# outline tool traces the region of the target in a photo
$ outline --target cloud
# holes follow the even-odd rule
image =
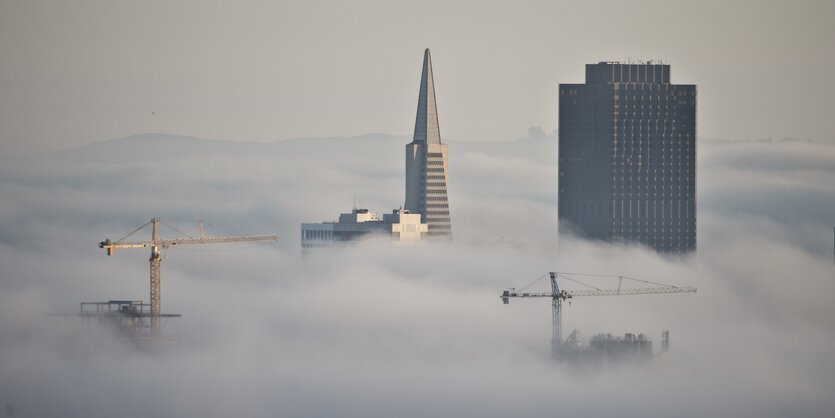
[[[299,256],[298,223],[335,218],[357,192],[373,211],[397,206],[402,195],[402,142],[388,135],[268,144],[211,143],[212,153],[168,138],[172,151],[163,158],[138,158],[109,142],[106,154],[97,147],[0,164],[0,358],[0,402],[13,405],[17,416],[103,416],[200,416],[599,416],[786,416],[831,416],[835,311],[827,298],[835,291],[830,218],[814,207],[834,200],[834,157],[826,146],[813,143],[702,143],[700,149],[699,252],[687,257],[660,256],[639,247],[624,247],[555,236],[555,169],[541,150],[554,146],[553,138],[486,143],[451,143],[451,200],[456,238],[453,243],[401,245],[373,238],[343,249]],[[502,305],[497,296],[505,287],[518,287],[552,270],[626,275],[654,281],[700,287],[697,294],[575,299],[565,310],[566,327],[580,329],[586,338],[598,332],[647,332],[659,343],[661,329],[671,329],[672,351],[650,364],[580,369],[549,361],[550,309],[548,300],[524,300]],[[164,311],[184,314],[165,326],[178,340],[152,347],[139,347],[72,319],[46,316],[50,312],[75,312],[81,300],[148,299],[148,251],[127,249],[107,258],[95,243],[129,231],[154,215],[169,219],[208,221],[212,234],[279,232],[279,244],[170,249],[162,266]],[[797,212],[779,209],[788,189],[799,191],[790,195]],[[174,225],[188,231],[195,223],[182,222]]]

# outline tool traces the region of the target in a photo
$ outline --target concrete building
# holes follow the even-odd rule
[[[303,249],[330,247],[339,242],[346,242],[371,233],[390,234],[395,240],[402,241],[421,240],[428,236],[451,239],[451,227],[447,185],[448,172],[447,159],[447,145],[441,143],[430,52],[427,48],[424,56],[416,120],[413,141],[406,146],[406,192],[404,208],[385,215],[381,218],[366,209],[355,209],[350,213],[341,214],[338,222],[301,223],[301,243]]]
[[[429,235],[434,237],[452,238],[450,211],[447,191],[448,175],[447,145],[441,142],[435,94],[430,50],[426,48],[424,56],[413,142],[406,145],[406,191],[405,208],[412,213],[421,214],[423,220],[428,226]]]
[[[696,86],[671,84],[669,65],[649,62],[637,64],[606,62],[586,65],[586,84],[559,84],[559,168],[558,215],[561,229],[573,229],[582,236],[599,240],[639,242],[661,252],[688,252],[696,249]]]
[[[391,214],[384,214],[382,220],[377,214],[365,209],[353,209],[351,213],[344,213],[339,216],[338,222],[308,223],[301,223],[301,243],[302,249],[323,248],[332,247],[336,244],[351,241],[372,234],[390,235],[396,241],[412,241],[421,240],[427,233],[429,225],[421,222],[421,215],[409,213],[408,211],[395,209]]]

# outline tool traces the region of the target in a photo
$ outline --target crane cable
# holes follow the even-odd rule
[[[650,281],[648,280],[639,279],[627,276],[607,274],[572,273],[556,272],[560,277],[598,291],[602,290],[602,289],[583,282],[571,277],[572,276],[583,276],[600,277],[626,279],[643,283],[656,285],[664,287],[678,288],[679,286]],[[531,282],[517,289],[518,290],[522,290],[549,276],[547,274],[537,278]]]
[[[678,286],[667,284],[666,284],[639,279],[626,276],[618,276],[626,279],[640,282],[657,285],[665,287],[670,287],[677,288]]]
[[[568,276],[564,273],[558,273],[560,278],[563,278],[576,283],[580,284],[598,291],[603,289],[601,289],[596,287],[580,281],[572,278]]]
[[[677,288],[678,286],[646,280],[620,275],[593,274],[581,273],[564,273],[560,272],[561,277],[569,278],[570,281],[572,279],[566,275],[578,276],[582,276],[603,277],[625,279],[639,282],[647,284],[651,284],[660,286],[665,287],[670,287]],[[574,280],[576,282],[598,290],[601,290],[594,287],[578,281]]]
[[[526,288],[530,286],[547,277],[548,277],[548,273],[537,278],[531,282],[520,287],[515,290],[519,291],[523,290]]]
[[[140,226],[114,242],[115,243],[120,243],[143,229],[149,225],[154,221],[152,220]],[[184,232],[170,224],[159,219],[159,223],[184,236],[189,238],[194,239],[194,237]],[[217,225],[209,223],[203,223],[205,227],[207,225],[220,229],[225,229]],[[235,233],[236,229],[231,229],[232,233]]]
[[[116,241],[115,242],[115,243],[119,243],[123,241],[125,239],[131,236],[137,232],[141,230],[152,223],[152,221],[149,221],[121,238]]]
[[[189,238],[194,239],[192,236],[183,232],[169,224],[160,220],[160,223],[165,226]]]

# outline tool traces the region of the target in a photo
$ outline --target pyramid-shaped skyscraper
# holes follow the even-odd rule
[[[452,238],[451,223],[447,189],[448,174],[447,146],[441,142],[435,94],[430,49],[425,49],[413,141],[406,146],[406,193],[405,208],[412,213],[420,213],[424,222],[428,224],[428,236]]]

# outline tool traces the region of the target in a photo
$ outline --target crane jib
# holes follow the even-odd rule
[[[584,290],[563,290],[556,294],[549,292],[515,292],[508,290],[503,291],[501,298],[505,304],[509,303],[509,298],[515,297],[519,298],[538,297],[542,297],[566,299],[575,297],[596,296],[638,295],[651,294],[680,293],[697,292],[697,288],[688,286],[684,287],[670,286],[672,287],[648,288],[618,289]]]

